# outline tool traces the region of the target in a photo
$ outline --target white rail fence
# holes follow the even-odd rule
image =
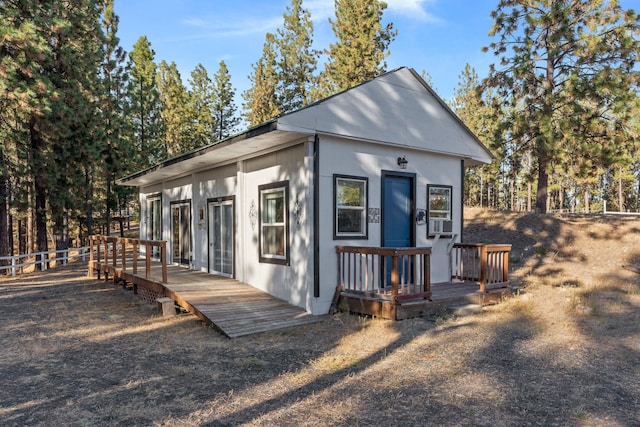
[[[76,248],[71,248],[64,250],[56,250],[11,256],[0,257],[0,264],[8,264],[10,265],[0,265],[0,276],[5,275],[7,270],[11,270],[11,276],[15,276],[22,273],[24,268],[33,265],[36,270],[45,271],[49,268],[48,264],[55,260],[55,265],[67,265],[71,260],[80,259],[85,262],[89,256],[90,246]]]
[[[607,208],[607,204],[605,200],[603,203],[603,214],[608,215],[614,215],[633,216],[640,216],[640,212],[622,212],[608,211]]]

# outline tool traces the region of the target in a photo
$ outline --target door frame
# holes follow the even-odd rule
[[[381,174],[381,217],[380,221],[381,225],[381,246],[385,248],[385,239],[384,235],[385,227],[385,178],[402,178],[409,179],[410,183],[410,229],[410,247],[416,247],[416,241],[415,213],[416,209],[416,173],[392,171],[383,170]]]
[[[162,193],[158,192],[159,193],[148,194],[146,197],[147,210],[146,219],[146,226],[145,235],[147,240],[163,240],[163,210],[162,201],[163,203]],[[159,202],[158,229],[155,231],[154,223],[153,206],[155,202]],[[160,248],[155,245],[152,249],[151,257],[154,259],[160,259]],[[157,234],[153,233],[157,230]]]
[[[231,273],[230,278],[235,278],[236,268],[235,270],[236,252],[236,208],[235,197],[233,194],[232,196],[228,196],[212,198],[207,199],[207,272],[210,273],[224,275],[220,272],[216,272],[212,271],[211,258],[209,251],[211,250],[211,232],[210,228],[211,226],[210,217],[211,213],[209,210],[211,204],[220,203],[231,201],[232,211],[232,223],[231,227],[232,237],[232,255]]]
[[[171,239],[171,246],[172,250],[171,254],[172,263],[177,265],[190,267],[192,262],[191,255],[193,252],[192,217],[192,208],[190,199],[184,199],[186,200],[170,201],[170,207]],[[183,263],[182,253],[184,248],[181,237],[180,252],[180,257],[176,260],[173,256],[174,235],[175,235],[173,215],[173,207],[184,206],[184,205],[188,206],[189,218],[185,219],[181,216],[180,227],[181,225],[180,236],[184,235],[182,234],[182,226],[186,225],[188,229],[188,242],[189,246],[187,263]]]

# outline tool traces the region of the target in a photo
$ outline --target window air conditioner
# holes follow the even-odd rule
[[[429,219],[429,235],[444,235],[452,233],[452,220],[436,219]]]

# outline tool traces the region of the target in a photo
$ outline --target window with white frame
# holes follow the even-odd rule
[[[289,215],[288,202],[288,181],[259,186],[260,199],[259,200],[259,218],[260,222],[259,226],[260,234],[259,238],[260,254],[260,262],[283,264],[289,264],[289,241],[288,219]]]
[[[448,186],[432,185],[427,185],[428,209],[428,221],[429,219],[428,234],[431,235],[446,234],[450,235],[452,231],[452,187]]]
[[[337,175],[334,175],[334,239],[366,239],[368,230],[367,224],[368,182],[367,178]]]

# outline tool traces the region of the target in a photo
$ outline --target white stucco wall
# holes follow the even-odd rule
[[[309,184],[311,177],[308,167],[310,160],[308,155],[309,145],[302,141],[299,145],[255,158],[244,161],[244,182],[240,198],[244,204],[244,216],[239,222],[239,235],[243,236],[240,250],[245,261],[241,267],[238,278],[250,284],[290,303],[310,310],[310,289],[313,285],[313,248],[311,244],[312,216],[312,195]],[[257,218],[250,215],[253,206],[257,215],[259,203],[259,186],[289,180],[289,242],[290,266],[259,262],[259,222]]]
[[[368,223],[368,240],[333,240],[333,222],[334,174],[358,176],[368,178],[368,207],[382,209],[382,171],[414,173],[416,177],[416,209],[427,209],[427,184],[452,186],[452,211],[453,229],[458,242],[461,232],[462,207],[460,202],[462,189],[461,174],[461,159],[453,157],[371,143],[342,139],[331,136],[321,136],[320,141],[320,198],[319,209],[320,231],[320,258],[322,262],[320,273],[321,292],[320,297],[314,301],[314,312],[328,311],[337,283],[337,256],[335,250],[336,245],[355,246],[381,246],[382,237],[382,216],[379,223]],[[431,282],[441,282],[450,280],[447,248],[450,238],[441,238],[434,244],[435,239],[429,239],[427,235],[427,225],[415,225],[416,247],[432,247],[431,268]],[[408,161],[407,169],[400,169],[396,159],[404,155]]]

